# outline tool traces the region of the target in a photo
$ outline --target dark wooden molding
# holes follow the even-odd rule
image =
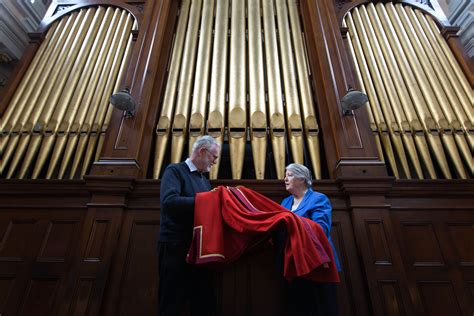
[[[84,179],[87,188],[91,194],[119,195],[128,195],[133,191],[135,178],[133,177],[127,177],[119,176],[115,177],[109,176],[100,176],[94,175],[92,176],[85,176]]]

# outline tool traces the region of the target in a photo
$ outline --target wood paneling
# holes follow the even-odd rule
[[[152,254],[156,252],[156,243],[154,241],[157,235],[160,222],[156,221],[135,221],[132,226],[129,242],[129,250],[122,275],[123,280],[120,298],[120,310],[127,314],[137,312],[140,314],[150,314],[151,310],[143,308],[152,306],[157,296],[157,288],[156,286],[158,277],[156,270],[158,264],[156,256],[149,256],[150,252]],[[124,300],[128,297],[136,298],[132,300]],[[144,261],[140,258],[148,258],[149,260]]]
[[[474,217],[473,221],[469,223],[448,223],[447,225],[450,235],[453,247],[456,252],[456,257],[458,258],[460,266],[474,267],[474,242],[465,242],[468,241],[474,241]]]
[[[21,305],[19,313],[22,315],[49,315],[52,313],[53,305],[57,292],[59,280],[54,278],[36,278],[30,280],[25,293],[24,299]]]
[[[428,223],[422,223],[402,222],[402,238],[405,245],[406,253],[409,259],[410,265],[422,267],[423,266],[445,266],[445,261],[442,255],[437,237],[432,224]]]
[[[381,294],[383,306],[383,310],[385,315],[394,315],[392,316],[401,315],[406,315],[406,314],[403,302],[401,298],[401,291],[397,280],[379,280],[378,282],[379,286],[379,290]]]
[[[15,280],[14,276],[9,277],[3,276],[1,277],[0,278],[0,310],[4,310],[7,303],[10,297],[15,281]],[[3,268],[2,271],[4,271]]]
[[[157,309],[157,263],[156,238],[159,227],[159,181],[106,177],[89,177],[84,181],[54,181],[50,183],[39,181],[0,181],[0,312],[7,315],[19,313],[40,315],[59,314],[84,315],[105,315],[128,314],[153,315]],[[426,314],[441,315],[448,311],[454,314],[472,315],[474,290],[473,237],[474,213],[473,181],[457,181],[437,183],[429,181],[398,181],[388,178],[384,180],[344,179],[336,181],[317,181],[315,188],[328,195],[334,207],[332,237],[343,267],[338,293],[340,315],[405,315]],[[269,243],[263,243],[245,254],[238,262],[216,269],[217,309],[220,315],[281,315],[284,301],[281,278],[275,270],[274,250]],[[280,181],[242,181],[238,183],[250,187],[279,202],[286,195]],[[213,185],[237,185],[228,181],[213,182]],[[29,194],[24,197],[17,194],[28,188]],[[456,198],[456,206],[446,200]]]
[[[377,220],[365,220],[365,226],[369,244],[372,262],[376,265],[392,265],[392,260],[390,252],[388,245],[387,237],[383,221]]]
[[[95,278],[81,277],[78,281],[76,285],[74,294],[72,299],[71,306],[69,310],[69,314],[76,315],[84,315],[89,314],[90,309],[89,307],[92,291],[94,284]]]
[[[461,315],[461,310],[460,306],[457,301],[452,284],[449,282],[435,282],[421,281],[417,283],[420,291],[422,299],[424,310],[427,315]]]
[[[109,232],[110,224],[110,220],[106,219],[98,219],[96,218],[93,223],[91,231],[87,239],[87,243],[84,261],[89,262],[100,262],[103,257],[106,238]]]
[[[73,234],[78,232],[76,230],[77,221],[67,220],[53,220],[48,223],[47,231],[43,238],[42,244],[38,256],[38,261],[45,262],[64,262],[66,257],[71,253],[72,249]]]

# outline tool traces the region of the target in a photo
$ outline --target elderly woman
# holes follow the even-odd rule
[[[286,189],[291,195],[284,199],[281,204],[284,207],[298,215],[312,220],[320,225],[324,231],[333,249],[336,266],[340,272],[340,264],[333,244],[331,240],[330,234],[332,219],[332,208],[329,200],[326,195],[312,190],[312,178],[309,169],[303,165],[294,163],[287,166],[284,180]],[[298,279],[286,284],[286,289],[288,301],[288,314],[295,315],[337,315],[337,291],[336,284],[330,283],[317,283],[304,279]]]

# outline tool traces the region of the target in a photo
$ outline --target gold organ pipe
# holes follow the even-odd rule
[[[77,111],[71,108],[70,112],[66,113],[65,118],[60,126],[58,133],[58,140],[63,135],[67,137],[67,141],[66,148],[59,168],[58,177],[61,180],[65,175],[66,170],[70,162],[71,156],[74,152],[78,140],[79,134],[88,114],[93,106],[92,99],[97,88],[90,88],[92,89],[87,89],[81,98],[79,98],[80,104],[77,108]],[[93,71],[90,77],[88,85],[90,87],[97,87],[99,80],[100,82],[101,67],[94,67]],[[103,62],[104,59],[107,52],[103,50],[99,55],[98,60]],[[47,173],[53,172],[55,167],[51,165],[51,162]],[[59,142],[64,148],[64,139]],[[106,46],[106,43],[101,44]]]
[[[378,27],[385,28],[384,33],[389,44],[393,57],[390,59],[394,61],[392,68],[398,69],[398,78],[396,82],[400,84],[398,89],[403,101],[402,104],[413,128],[415,142],[426,167],[430,178],[435,180],[436,174],[426,142],[423,126],[427,133],[437,129],[416,81],[405,54],[404,54],[392,24],[389,19],[383,4],[378,4],[376,10],[373,5],[369,6],[370,12],[374,17],[377,16],[380,23]],[[440,140],[435,141],[434,137],[427,137],[437,144],[429,142],[432,147],[441,146]],[[441,159],[445,159],[444,154]]]
[[[456,170],[461,178],[466,178],[467,176],[462,165],[461,159],[457,150],[455,146],[453,146],[454,140],[452,136],[453,127],[451,117],[446,117],[444,116],[450,112],[447,98],[433,68],[429,61],[428,57],[425,52],[420,41],[423,39],[424,35],[419,39],[415,34],[415,32],[406,32],[409,38],[421,63],[423,70],[426,74],[428,81],[433,89],[431,90],[432,96],[429,105],[436,104],[436,106],[432,108],[432,113],[435,112],[438,117],[443,118],[437,122],[442,128],[442,139],[454,164]],[[416,24],[412,24],[406,11],[401,5],[397,4],[395,7],[398,14],[406,30],[417,30]],[[446,108],[444,112],[441,109]],[[442,107],[441,108],[441,104],[446,106]],[[444,123],[446,127],[442,127]]]
[[[90,130],[88,146],[82,163],[81,178],[85,175],[90,165],[91,161],[94,156],[95,150],[98,150],[97,145],[98,139],[101,132],[105,116],[109,107],[109,97],[114,90],[115,83],[120,81],[121,76],[119,76],[120,64],[124,55],[126,52],[126,46],[131,29],[132,23],[132,17],[126,10],[122,10],[118,30],[115,34],[112,40],[112,45],[109,49],[109,53],[114,52],[106,58],[112,58],[112,64],[108,60],[104,63],[111,66],[109,71],[108,71],[106,83],[104,90],[98,103],[99,104],[96,116]]]
[[[462,87],[461,80],[459,80],[449,62],[449,59],[445,56],[442,48],[437,41],[437,37],[435,32],[431,29],[429,21],[431,18],[427,17],[418,10],[415,10],[416,14],[421,25],[431,45],[435,52],[437,57],[449,80],[452,84],[452,88],[453,88],[459,100],[464,111],[468,121],[461,120],[466,124],[465,127],[466,131],[473,129],[474,113],[473,106],[474,102],[474,98],[472,96],[472,88],[470,92],[470,95],[466,93]]]
[[[153,178],[158,179],[163,162],[167,147],[173,115],[177,91],[176,92],[180,72],[181,60],[186,32],[186,28],[188,20],[190,7],[190,0],[182,1],[178,23],[172,51],[168,79],[160,115],[156,129],[155,157],[153,173]]]
[[[435,178],[434,167],[429,154],[428,146],[424,137],[422,126],[418,118],[394,55],[385,32],[383,32],[383,27],[381,21],[373,4],[368,4],[367,7],[369,17],[375,31],[376,40],[383,56],[383,60],[387,63],[382,67],[382,73],[386,80],[385,85],[387,88],[398,122],[402,126],[404,134],[403,138],[418,178],[422,179],[424,178],[421,166],[416,149],[418,149],[429,172],[431,178]],[[365,17],[368,18],[366,10]]]
[[[84,42],[79,52],[63,90],[55,109],[51,107],[49,111],[43,113],[38,123],[43,127],[41,133],[45,138],[40,150],[32,175],[32,179],[36,179],[41,171],[47,159],[54,143],[55,136],[59,124],[62,120],[68,108],[72,106],[71,101],[76,91],[85,91],[85,83],[92,69],[86,65],[86,58],[89,64],[95,63],[99,50],[99,43],[102,43],[105,33],[106,25],[108,25],[112,17],[113,9],[109,7],[106,11],[102,22],[98,21],[103,17],[97,17],[89,29]]]
[[[172,130],[172,139],[171,162],[176,163],[180,161],[182,156],[185,139],[187,135],[188,123],[188,118],[191,100],[190,99],[193,80],[195,72],[195,59],[197,39],[202,5],[202,0],[194,0],[191,5],[190,14],[183,54],[180,77],[178,87],[178,91],[179,91],[175,108],[174,118]]]
[[[303,34],[300,23],[299,17],[299,13],[297,1],[293,0],[287,0],[288,7],[292,33],[291,31],[298,76],[299,88],[300,92],[303,117],[303,123],[312,164],[316,179],[321,179],[321,165],[320,158],[319,135],[319,128],[316,114],[314,110],[309,79],[309,72],[307,67],[308,63],[306,57],[302,38]]]
[[[434,35],[435,33],[436,40],[441,47],[444,54],[452,68],[461,86],[466,94],[470,100],[470,105],[474,104],[474,92],[467,79],[451,50],[449,46],[444,38],[441,34],[436,24],[433,19],[428,19],[429,24]]]
[[[443,102],[442,110],[453,128],[454,138],[455,141],[458,146],[458,150],[469,167],[471,174],[473,173],[472,158],[472,154],[468,144],[464,136],[463,123],[468,121],[460,100],[457,95],[453,87],[455,82],[451,82],[447,76],[448,72],[442,67],[442,63],[436,52],[434,47],[427,36],[428,30],[422,26],[423,23],[422,14],[416,14],[412,8],[408,7],[405,10],[407,11],[410,21],[415,27],[415,31],[419,38],[423,48],[428,57],[439,80],[441,87],[445,90],[443,95],[446,99],[446,103]],[[455,169],[464,171],[464,167],[460,159],[453,162],[459,166]]]
[[[212,30],[214,10],[214,0],[204,0],[202,14],[198,50],[197,60],[196,64],[193,95],[189,125],[189,155],[191,155],[193,145],[197,138],[204,134],[205,124],[205,120],[207,113],[207,95],[208,97],[210,55],[212,35]]]
[[[56,81],[55,85],[57,89],[54,93],[50,94],[46,103],[45,109],[37,121],[33,130],[33,139],[28,150],[26,157],[31,157],[31,159],[25,158],[19,174],[20,178],[25,177],[39,149],[43,135],[50,138],[54,130],[45,128],[55,112],[59,117],[63,115],[69,103],[87,57],[89,53],[101,21],[104,15],[108,15],[106,11],[103,7],[98,7],[94,17],[90,25],[83,24],[83,28],[78,31],[80,39],[73,42],[64,65]],[[42,167],[48,157],[43,150],[43,154],[38,157],[37,164],[33,173],[33,179],[37,178]],[[48,151],[53,145],[52,139],[49,139],[43,143],[43,148]]]
[[[42,65],[40,64],[46,60],[47,55],[51,52],[51,48],[54,44],[53,38],[57,38],[58,32],[57,27],[59,23],[55,22],[51,26],[46,35],[44,40],[38,49],[31,63],[16,90],[0,122],[0,136],[6,135],[10,132],[11,126],[15,124],[19,116],[27,103],[20,101],[25,98],[25,97],[29,84]],[[6,128],[8,123],[9,127]]]
[[[86,63],[85,68],[82,72],[80,83],[75,90],[69,105],[61,120],[57,120],[59,124],[56,128],[56,133],[52,136],[56,138],[53,151],[49,163],[46,174],[46,179],[52,178],[54,172],[64,151],[74,118],[78,112],[85,111],[81,105],[82,99],[86,93],[87,87],[91,86],[90,81],[91,73],[94,69],[94,63]]]
[[[48,31],[43,42],[38,49],[32,61],[14,94],[3,116],[0,121],[0,175],[3,175],[4,166],[7,162],[3,155],[5,147],[8,143],[11,127],[16,124],[19,116],[23,111],[26,104],[23,100],[27,98],[27,92],[31,93],[31,89],[29,87],[30,80],[33,78],[40,68],[44,66],[44,62],[51,51],[50,47],[54,46],[54,41],[57,37],[58,33],[57,27],[58,23],[54,22]],[[16,146],[11,146],[11,151]],[[13,152],[9,153],[10,158]]]
[[[17,171],[17,166],[22,165],[16,177],[24,178],[35,161],[32,178],[37,178],[53,147],[54,151],[48,170],[47,179],[52,175],[66,145],[66,154],[60,172],[60,178],[64,175],[68,159],[76,149],[77,137],[78,132],[86,133],[86,141],[91,133],[97,137],[89,141],[88,148],[92,148],[86,155],[83,165],[86,170],[96,146],[98,133],[105,126],[104,121],[110,119],[108,108],[108,99],[113,87],[118,88],[116,76],[119,71],[124,72],[126,60],[130,52],[132,17],[126,10],[99,7],[95,8],[82,9],[67,16],[52,25],[20,84],[7,109],[8,120],[0,122],[2,130],[9,139],[6,147],[7,159],[2,156],[0,174],[6,169],[9,159],[13,158],[8,170],[7,178],[14,176]],[[80,159],[85,148],[80,147],[77,151]],[[93,89],[85,91],[89,85],[97,88]],[[80,140],[81,147],[88,143]],[[123,52],[128,40],[128,49]],[[72,167],[72,176],[77,164]],[[13,111],[16,107],[19,111]]]
[[[441,68],[440,61],[435,54],[433,48],[430,43],[416,16],[414,11],[409,7],[405,8],[405,9],[412,24],[425,53],[428,58],[439,81],[439,86],[444,93],[439,93],[443,96],[438,98],[443,106],[441,107],[445,116],[449,121],[455,132],[462,132],[462,127],[455,114],[452,108],[452,106],[458,105],[460,102],[455,93],[450,81],[447,79],[446,72]]]
[[[450,65],[456,76],[460,85],[453,85],[457,88],[460,87],[465,93],[469,101],[469,103],[465,105],[464,101],[462,104],[470,120],[470,124],[468,126],[469,133],[466,136],[470,143],[472,153],[473,149],[473,136],[474,132],[472,126],[472,104],[474,104],[474,91],[468,81],[452,52],[450,48],[441,34],[438,28],[433,19],[428,19],[428,23],[431,29],[432,33],[435,37],[436,41],[441,48]],[[468,162],[472,174],[473,168],[472,159]],[[455,90],[459,97],[461,94],[460,89]],[[460,100],[463,100],[462,96]],[[448,74],[450,73],[448,70]]]
[[[47,180],[52,177],[61,156],[64,150],[68,136],[71,131],[71,129],[75,116],[80,112],[84,113],[87,111],[87,107],[83,107],[82,111],[80,106],[87,87],[95,86],[98,77],[97,72],[99,70],[95,62],[90,62],[86,64],[85,69],[82,74],[83,78],[74,93],[71,103],[66,112],[58,127],[55,135],[57,139],[48,168],[46,175]],[[103,59],[103,57],[99,57],[99,61]],[[97,42],[102,44],[103,40]],[[98,46],[99,50],[102,46]]]
[[[376,10],[384,28],[393,53],[404,80],[405,85],[412,100],[417,114],[425,131],[425,134],[438,162],[445,168],[447,163],[439,136],[439,130],[429,110],[424,97],[416,80],[417,78],[414,72],[415,67],[411,67],[407,57],[408,56],[412,64],[417,64],[416,58],[413,52],[410,48],[409,42],[406,38],[405,32],[399,27],[400,38],[398,38],[394,27],[401,24],[398,19],[391,21],[385,8],[384,4],[381,3],[376,5]],[[421,156],[422,156],[431,179],[436,179],[436,173],[432,164],[429,154],[424,150],[422,146],[419,146]],[[415,127],[415,136],[418,134],[417,127]],[[404,47],[402,49],[402,43],[404,43]],[[415,137],[415,141],[420,138]]]
[[[364,54],[359,36],[352,17],[352,13],[348,12],[345,19],[349,29],[354,52],[354,63],[359,65],[362,79],[361,81],[364,85],[369,98],[369,102],[375,122],[379,131],[381,142],[385,150],[386,155],[395,177],[399,179],[400,177],[396,160],[390,140],[390,134],[388,126],[383,115],[380,103],[371,76]]]
[[[52,91],[59,75],[63,67],[67,55],[80,29],[82,29],[85,24],[90,21],[94,12],[81,10],[70,29],[65,30],[58,42],[58,49],[54,51],[52,58],[53,62],[50,69],[51,71],[46,79],[44,85],[39,93],[39,97],[29,100],[35,100],[35,110],[30,113],[27,119],[23,124],[19,126],[21,135],[22,138],[30,135],[34,127],[36,134],[39,130],[38,126],[34,126],[42,112],[51,93],[56,94],[56,91]],[[11,178],[13,175],[27,148],[24,143],[20,141],[21,146],[16,151],[11,165],[7,174],[7,178]]]
[[[5,168],[9,160],[12,156],[19,141],[20,133],[22,127],[27,121],[34,106],[34,102],[29,102],[29,100],[37,100],[41,92],[46,80],[39,80],[40,76],[43,75],[45,79],[48,77],[54,65],[58,53],[64,39],[67,35],[78,16],[82,17],[84,15],[79,12],[79,14],[74,13],[60,21],[52,37],[51,43],[46,49],[44,56],[41,61],[31,80],[38,85],[29,84],[17,107],[24,109],[15,113],[11,120],[12,124],[11,125],[7,124],[4,130],[10,131],[10,137],[6,138],[10,140],[5,146],[6,150],[2,160],[2,168],[1,173],[3,174]],[[19,161],[13,162],[18,163]]]
[[[440,115],[439,104],[437,103],[430,85],[423,70],[414,48],[407,34],[406,29],[403,25],[399,15],[397,13],[393,4],[388,3],[384,6],[379,6],[378,9],[385,10],[394,27],[396,33],[400,41],[401,45],[413,72],[416,82],[420,89],[422,95],[412,94],[412,97],[416,97],[415,104],[418,112],[424,111],[424,104],[429,109],[430,115],[424,114],[425,118],[422,122],[427,126],[428,138],[433,146],[432,149],[435,153],[441,170],[445,178],[450,179],[452,178],[446,158],[441,143],[435,140],[437,139],[428,135],[438,135],[439,132],[449,128],[448,122],[444,117]],[[426,102],[422,103],[423,98]],[[432,116],[433,122],[431,120]]]
[[[242,172],[247,132],[246,131],[247,124],[246,101],[246,67],[242,67],[246,62],[245,49],[246,51],[245,38],[246,33],[245,26],[245,1],[232,1],[231,18],[231,29],[229,71],[229,93],[228,116],[228,136],[232,174],[232,179],[240,179]]]
[[[39,106],[41,113],[34,111],[30,122],[31,126],[27,125],[24,126],[24,132],[31,130],[33,138],[31,142],[19,173],[19,178],[24,178],[27,174],[41,144],[42,132],[46,123],[51,116],[56,106],[58,106],[58,101],[69,76],[74,62],[79,52],[79,48],[85,39],[86,43],[92,43],[90,34],[95,33],[99,25],[98,20],[102,18],[105,10],[99,7],[94,13],[90,13],[90,18],[88,18],[87,13],[81,24],[75,32],[70,33],[68,41],[71,44],[66,44],[66,49],[62,51],[59,57],[61,61],[62,66],[53,70],[53,80],[48,82],[46,86],[46,90],[49,94],[42,94],[45,99],[40,99]]]
[[[213,56],[209,106],[209,113],[207,126],[208,130],[208,134],[217,139],[222,145],[224,141],[224,134],[225,120],[224,122],[226,99],[227,56],[228,46],[228,30],[229,4],[227,0],[219,0],[216,5],[215,34],[213,48]],[[217,179],[220,162],[219,158],[215,165],[211,168],[210,175],[210,179]]]
[[[267,134],[267,126],[265,102],[265,91],[263,71],[262,32],[261,25],[260,0],[249,0],[248,5],[248,20],[249,52],[249,81],[250,135],[255,171],[257,179],[264,179],[265,170],[265,166]]]
[[[276,36],[275,17],[273,5],[273,1],[262,1],[264,33],[265,39],[265,53],[267,68],[268,101],[270,132],[277,176],[280,180],[284,178],[285,168],[285,120],[283,112],[283,106],[281,82],[277,42]]]
[[[81,127],[79,135],[79,142],[72,165],[69,177],[70,179],[74,178],[80,163],[84,163],[83,155],[96,117],[97,117],[100,106],[105,107],[107,103],[101,103],[101,101],[107,100],[111,91],[107,91],[108,95],[103,96],[106,85],[109,78],[108,74],[109,74],[119,42],[117,38],[125,26],[126,22],[125,14],[120,18],[121,9],[117,9],[111,22],[101,50],[104,53],[100,55],[100,58],[97,67],[102,70],[99,76],[99,81],[95,88],[94,94],[90,105],[88,111],[86,119]]]
[[[369,126],[376,141],[376,146],[379,157],[381,161],[385,162],[382,145],[377,125],[375,121],[374,115],[372,111],[372,107],[369,100],[367,103],[368,104],[367,109],[368,118],[369,122]],[[350,53],[353,58],[354,62],[353,62],[355,74],[360,85],[360,90],[368,95],[367,89],[365,88],[365,84],[362,75],[352,43],[350,37],[347,41],[347,43]],[[343,21],[343,27],[348,27],[345,18]]]
[[[389,98],[386,90],[383,84],[383,80],[376,63],[374,54],[369,41],[368,35],[363,26],[361,17],[358,8],[354,8],[352,15],[357,29],[360,30],[360,37],[363,50],[366,57],[371,76],[373,77],[373,81],[385,120],[389,123],[387,125],[391,139],[396,151],[403,170],[407,178],[411,178],[411,175],[401,138],[402,131],[396,121],[389,102]]]
[[[474,149],[474,112],[473,108],[474,100],[470,100],[468,95],[464,91],[460,83],[442,50],[428,22],[427,17],[418,10],[415,11],[415,12],[420,23],[436,55],[436,56],[442,67],[443,71],[447,76],[447,80],[452,83],[452,87],[460,103],[452,103],[455,113],[462,125],[466,134],[466,137],[469,143],[472,152]]]
[[[278,31],[280,48],[284,87],[287,118],[288,133],[293,161],[302,164],[304,163],[303,150],[303,128],[301,120],[301,113],[298,94],[293,52],[291,44],[290,31],[288,21],[288,11],[286,5],[285,0],[276,0],[276,4]]]
[[[387,63],[388,61],[384,53],[391,51],[380,46],[382,44],[377,38],[373,27],[366,10],[365,6],[360,6],[359,12],[364,30],[367,35],[368,43],[373,50],[367,52],[374,55],[375,64],[369,64],[374,68],[378,69],[379,74],[382,81],[379,88],[385,89],[385,92],[380,91],[381,94],[386,94],[388,103],[386,107],[391,106],[394,117],[393,124],[397,124],[400,130],[400,134],[411,161],[412,161],[419,179],[423,179],[423,175],[413,139],[411,127],[407,120],[400,101],[396,88],[397,78],[394,78],[392,74],[389,71]],[[404,170],[407,178],[411,178],[410,170],[407,164]]]

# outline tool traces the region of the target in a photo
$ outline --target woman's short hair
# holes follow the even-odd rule
[[[305,166],[301,164],[295,163],[291,163],[293,164],[289,164],[286,168],[286,170],[292,172],[294,177],[302,179],[304,179],[305,183],[308,188],[311,187],[312,183],[312,178],[310,170]]]
[[[216,146],[220,147],[220,143],[216,141],[213,137],[208,135],[204,135],[196,140],[193,145],[192,150],[194,152],[195,152],[201,148],[210,149],[211,149],[212,145],[216,145]]]

